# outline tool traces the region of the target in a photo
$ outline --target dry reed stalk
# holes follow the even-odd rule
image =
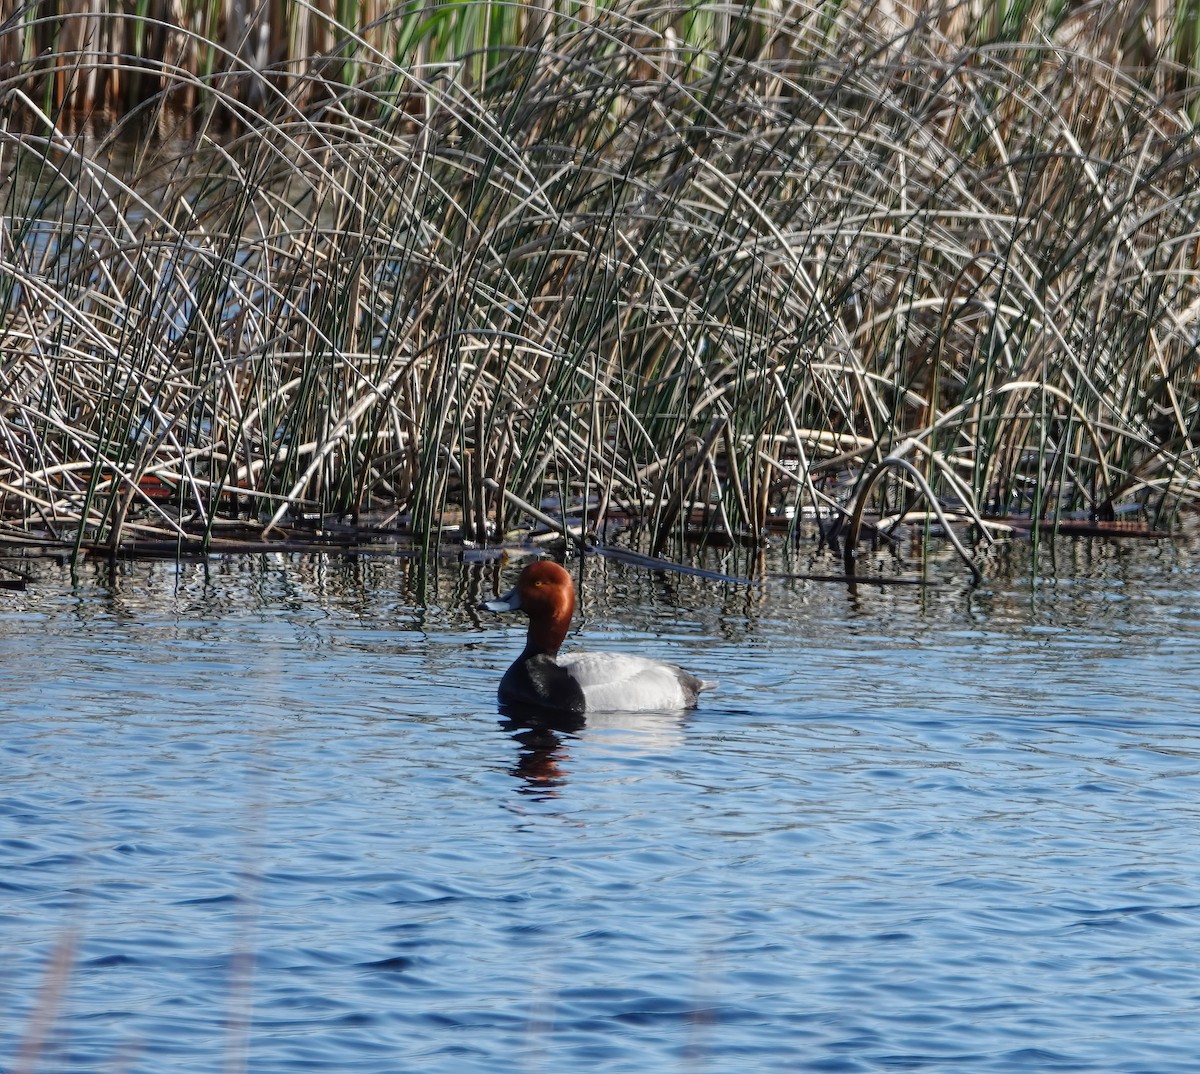
[[[873,4],[697,13],[647,2],[593,9],[585,23],[552,8],[529,15],[546,39],[483,53],[480,34],[520,32],[488,7],[434,12],[453,41],[434,43],[400,7],[352,28],[332,25],[333,11],[297,5],[286,27],[265,27],[230,5],[213,40],[186,34],[175,67],[140,68],[140,93],[166,86],[159,104],[195,99],[189,143],[139,133],[123,180],[108,142],[70,132],[54,109],[81,86],[94,103],[138,73],[103,58],[123,49],[138,20],[69,19],[73,39],[0,75],[0,483],[6,515],[116,549],[133,526],[208,537],[219,519],[243,514],[270,532],[303,515],[396,513],[427,548],[451,527],[477,541],[501,535],[521,503],[595,514],[614,501],[646,521],[656,547],[693,526],[739,539],[863,509],[874,466],[910,443],[930,492],[963,515],[1169,514],[1200,495],[1195,310],[1200,309],[1195,135],[1188,118],[1090,47],[1073,51],[1011,36],[1050,15],[1039,6],[988,30],[986,5],[942,7],[917,20]],[[40,3],[0,28],[0,56],[25,55],[51,24]],[[262,61],[272,40],[308,54],[274,69]],[[162,42],[188,12],[149,6]],[[1064,20],[1059,41],[1078,40],[1079,21]]]

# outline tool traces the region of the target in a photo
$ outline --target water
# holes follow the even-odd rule
[[[661,654],[723,681],[695,713],[602,720],[571,735],[506,724],[495,710],[494,684],[520,644],[518,625],[472,611],[496,568],[443,564],[420,602],[416,567],[403,560],[248,559],[68,572],[43,561],[28,592],[0,594],[0,1070],[15,1072],[447,1072],[1040,1071],[1195,1072],[1200,1051],[1200,574],[1192,548],[1066,544],[1036,587],[1020,561],[973,593],[956,584],[929,590],[775,582],[762,594],[591,561],[576,644]]]

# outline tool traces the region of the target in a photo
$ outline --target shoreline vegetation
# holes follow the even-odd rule
[[[1152,536],[1178,531],[1200,503],[1200,149],[1195,5],[1023,3],[670,4],[328,3],[243,5],[232,0],[73,3],[21,3],[0,21],[0,544],[108,554],[404,542],[426,555],[449,542],[497,546],[533,525],[588,543],[628,528],[652,556],[691,541],[823,540],[852,553],[860,528],[884,537],[900,524],[985,539],[1011,533],[1080,532]]]

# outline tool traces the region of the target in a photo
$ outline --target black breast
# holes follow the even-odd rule
[[[537,653],[522,656],[510,667],[501,680],[498,693],[499,701],[506,706],[527,706],[579,715],[586,711],[583,690],[574,679],[548,655]]]

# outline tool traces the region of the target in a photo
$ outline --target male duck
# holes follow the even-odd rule
[[[575,591],[570,573],[552,560],[538,560],[525,567],[513,589],[500,599],[482,602],[478,607],[495,612],[522,610],[530,617],[525,649],[503,676],[498,691],[500,704],[517,707],[533,706],[579,715],[592,711],[643,711],[693,708],[700,692],[718,683],[701,679],[676,666],[638,656],[604,652],[570,654],[559,658],[559,648],[566,637],[575,607]]]

